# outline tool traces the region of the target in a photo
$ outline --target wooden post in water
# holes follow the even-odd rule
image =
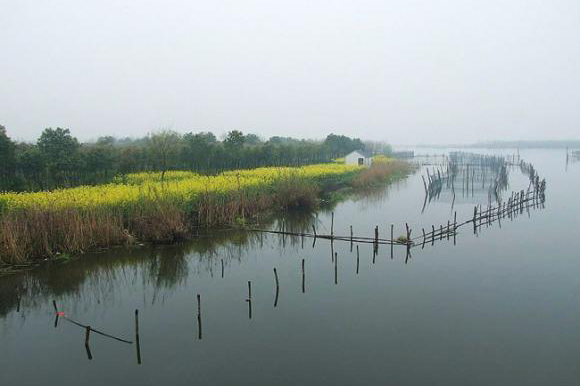
[[[137,364],[141,365],[141,359],[140,344],[139,323],[139,312],[137,308],[135,311],[135,334],[136,350]]]
[[[378,241],[379,237],[379,233],[378,224],[375,228],[375,233],[374,242],[374,246],[373,244],[375,254],[378,253],[378,248],[379,246]]]
[[[330,241],[331,253],[331,260],[333,263],[334,259],[334,245],[333,243],[334,241],[331,237]]]
[[[422,249],[424,249],[426,238],[425,230],[423,227],[422,229],[423,240],[422,245]]]
[[[305,293],[305,259],[302,259],[302,293]]]
[[[222,258],[221,261],[221,277],[224,278],[224,262]]]
[[[391,224],[390,231],[391,241],[390,245],[391,259],[393,259],[393,251],[394,245],[393,247],[394,239],[394,224]]]
[[[277,272],[276,268],[273,268],[273,272],[274,272],[276,288],[278,289],[279,287],[279,281]]]
[[[333,237],[334,233],[334,212],[332,212],[331,215],[331,237]]]
[[[198,329],[198,339],[201,340],[202,338],[202,332],[201,313],[201,303],[200,294],[197,294],[197,309]]]
[[[16,294],[15,293],[17,304],[16,313],[20,312],[20,308],[21,302],[19,291],[17,286],[15,286],[15,290]]]
[[[85,345],[87,346],[89,345],[89,341],[90,337],[91,327],[89,326],[87,326],[85,330]]]
[[[252,304],[251,285],[251,281],[248,281],[248,300],[247,298],[248,306],[248,313],[249,319],[252,319]]]
[[[433,224],[432,226],[432,232],[431,243],[432,247],[434,245],[435,237],[435,228]]]
[[[357,245],[357,258],[356,271],[357,276],[359,272],[359,245]]]
[[[88,359],[91,360],[92,360],[92,354],[90,350],[89,341],[90,336],[91,328],[90,326],[86,326],[85,331],[85,347],[87,354]]]
[[[278,276],[276,268],[273,269],[274,272],[276,288],[275,298],[274,307],[277,307],[277,305],[279,294],[279,283]]]
[[[351,224],[350,226],[350,251],[352,254],[353,244],[353,229]]]
[[[335,253],[334,262],[335,279],[334,282],[335,280],[335,285],[339,284],[338,283],[337,274],[337,259],[338,261],[337,253]]]

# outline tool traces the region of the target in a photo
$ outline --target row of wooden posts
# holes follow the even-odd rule
[[[373,264],[380,244],[390,245],[390,254],[393,259],[393,245],[406,246],[406,253],[405,264],[411,256],[411,248],[421,245],[421,249],[429,244],[434,245],[435,241],[452,238],[455,243],[458,228],[472,223],[475,234],[482,225],[489,225],[496,221],[501,225],[501,220],[507,217],[512,219],[526,209],[543,206],[545,198],[546,181],[541,180],[530,164],[523,164],[521,168],[526,170],[530,177],[530,185],[526,191],[513,192],[508,200],[500,203],[496,206],[489,205],[484,209],[480,206],[474,206],[473,217],[460,223],[457,222],[457,212],[454,212],[453,220],[438,226],[433,225],[427,233],[423,227],[421,235],[412,238],[412,230],[406,222],[405,227],[407,235],[394,239],[394,224],[390,224],[390,239],[380,238],[379,233],[379,226],[374,227],[374,237],[367,237],[355,236],[351,225],[349,236],[335,236],[334,231],[334,213],[331,213],[331,222],[330,235],[318,234],[314,225],[312,225],[313,233],[279,231],[258,229],[249,229],[258,232],[292,236],[309,237],[313,238],[313,247],[318,239],[326,239],[331,241],[331,254],[334,265],[334,283],[338,285],[338,255],[333,248],[333,241],[350,241],[351,251],[356,242],[356,271],[358,275],[360,261],[359,244],[373,243]],[[136,359],[138,364],[142,364],[141,355],[139,325],[139,310],[135,309],[135,342],[114,336],[93,328],[89,325],[85,325],[67,317],[64,313],[59,311],[56,303],[53,299],[53,306],[55,313],[55,322],[53,326],[57,327],[60,318],[84,329],[85,333],[84,343],[88,359],[92,360],[92,354],[90,348],[90,336],[92,332],[122,343],[136,345]],[[198,339],[202,340],[201,295],[197,293],[197,307]],[[277,269],[274,267],[275,291],[274,307],[278,306],[280,284]],[[248,281],[248,296],[245,300],[248,304],[248,317],[252,319],[252,290],[251,281]],[[302,273],[302,292],[305,293],[305,259],[302,259],[301,265]],[[221,263],[221,276],[224,277],[224,262],[222,258]],[[18,311],[20,307],[20,297],[17,292]]]
[[[453,222],[448,221],[446,225],[441,224],[438,228],[433,225],[428,233],[423,227],[421,236],[412,238],[412,229],[405,223],[406,236],[398,240],[394,240],[394,224],[390,226],[391,239],[383,239],[379,237],[379,226],[374,227],[374,238],[362,237],[355,237],[351,228],[350,237],[334,236],[334,213],[331,214],[331,235],[318,235],[314,227],[312,234],[286,232],[285,234],[297,236],[327,239],[331,241],[331,247],[334,240],[350,241],[352,250],[352,244],[356,242],[356,274],[359,275],[360,258],[359,243],[373,243],[373,264],[378,253],[378,244],[388,244],[391,248],[391,258],[393,258],[393,245],[406,245],[407,251],[405,262],[411,257],[410,253],[411,247],[419,246],[418,240],[423,249],[427,243],[433,245],[436,240],[450,239],[451,235],[455,239],[459,227],[472,223],[475,231],[481,226],[490,224],[495,221],[501,222],[502,218],[513,218],[527,208],[543,205],[544,199],[545,181],[540,181],[537,186],[538,190],[524,192],[523,190],[512,195],[507,202],[500,204],[496,207],[489,207],[484,210],[478,206],[474,206],[474,213],[472,218],[461,223],[457,224],[457,212],[454,212]],[[52,301],[55,313],[55,328],[61,318],[86,330],[84,343],[88,359],[93,359],[90,347],[90,336],[92,332],[122,343],[131,344],[136,343],[136,359],[138,364],[142,364],[141,355],[139,325],[139,310],[135,309],[135,340],[133,341],[117,337],[71,319],[58,309],[56,301]],[[198,339],[202,340],[201,294],[197,294],[197,317]],[[278,305],[280,285],[277,269],[273,268],[275,288],[274,308]],[[248,318],[252,319],[252,282],[248,281],[248,295],[245,300],[248,304]],[[332,255],[334,266],[334,284],[338,285],[338,253],[333,251]],[[302,278],[301,289],[305,294],[305,259],[301,259]],[[221,259],[222,279],[224,276],[224,263]],[[262,231],[277,234],[284,233],[279,231]]]
[[[338,236],[334,234],[334,213],[331,213],[330,235],[319,234],[312,224],[312,233],[300,232],[288,232],[283,227],[282,231],[258,229],[249,229],[256,232],[279,234],[283,236],[300,236],[302,240],[306,237],[313,238],[313,247],[318,239],[327,239],[331,241],[347,241],[351,242],[351,251],[354,243],[372,243],[376,252],[380,244],[390,245],[392,258],[394,245],[401,245],[407,248],[407,259],[410,255],[410,248],[420,244],[423,249],[426,244],[433,245],[436,240],[450,239],[452,236],[455,244],[458,227],[472,223],[475,231],[483,224],[489,225],[495,221],[499,221],[501,226],[501,219],[507,216],[511,219],[515,216],[517,211],[521,212],[525,209],[531,207],[535,208],[545,202],[546,179],[540,180],[532,165],[519,160],[519,165],[531,181],[527,191],[513,192],[506,202],[500,202],[496,207],[490,204],[484,209],[480,206],[474,206],[474,217],[466,220],[461,223],[457,223],[457,211],[454,212],[453,220],[438,226],[432,225],[430,231],[423,228],[420,236],[412,238],[412,229],[405,223],[406,235],[395,239],[394,234],[394,223],[390,227],[390,238],[379,238],[379,226],[374,227],[374,237],[367,237],[355,236],[351,224],[349,236]],[[488,156],[477,157],[479,165],[492,165],[500,171],[505,169],[505,161],[502,157]],[[449,170],[453,170],[453,166],[449,166],[445,174],[438,170],[436,175],[428,173],[429,184],[440,184],[444,177],[449,175]],[[423,176],[423,181],[427,192],[428,188]]]
[[[469,187],[473,191],[476,179],[481,180],[482,188],[486,186],[486,181],[490,176],[490,192],[494,192],[497,197],[500,190],[507,188],[507,167],[514,164],[504,157],[491,156],[459,152],[455,152],[450,155],[448,163],[433,169],[432,171],[426,168],[426,177],[422,175],[426,198],[438,197],[444,186],[453,190],[455,196],[455,179],[462,176],[462,191],[469,193]],[[518,166],[523,162],[520,160]]]

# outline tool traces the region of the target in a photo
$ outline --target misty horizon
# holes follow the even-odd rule
[[[436,144],[468,144],[485,141],[516,140],[580,140],[580,2],[561,0],[543,4],[524,1],[474,3],[454,0],[435,3],[417,0],[401,3],[386,3],[378,1],[275,4],[261,1],[237,2],[230,1],[202,2],[168,1],[162,6],[155,3],[105,1],[86,4],[65,0],[52,3],[25,1],[6,3],[0,16],[0,43],[4,53],[0,68],[3,75],[0,90],[0,122],[15,140],[34,141],[46,127],[66,127],[81,141],[93,140],[101,136],[141,137],[165,127],[180,132],[213,131],[218,137],[233,129],[263,137],[282,136],[319,140],[331,133],[401,145]]]

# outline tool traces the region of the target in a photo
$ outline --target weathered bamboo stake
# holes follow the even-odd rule
[[[91,328],[92,327],[88,326],[85,329],[85,345],[89,345],[89,340],[90,336]]]
[[[274,271],[276,286],[275,299],[274,303],[274,307],[277,307],[277,305],[279,297],[279,285],[277,272],[275,267],[274,269]]]
[[[335,253],[334,262],[335,279],[335,285],[339,284],[338,283],[337,274],[337,262],[338,260],[337,253]]]
[[[333,263],[334,259],[334,239],[331,238],[330,240],[331,254],[331,260]]]
[[[432,226],[432,234],[431,243],[432,247],[434,245],[435,235],[435,228],[433,224]]]
[[[425,230],[426,229],[422,228],[423,239],[422,244],[422,249],[424,249],[426,239]]]
[[[224,278],[224,262],[222,258],[221,261],[221,277]]]
[[[331,215],[331,238],[334,234],[334,212],[332,212]]]
[[[353,229],[351,224],[350,226],[350,251],[352,254],[353,244]]]
[[[302,293],[305,293],[305,259],[302,259]],[[358,249],[358,246],[357,247]]]
[[[449,240],[450,232],[450,222],[448,219],[446,232],[447,236],[447,240]]]
[[[86,326],[85,343],[86,344],[84,344],[88,359],[91,360],[92,360],[92,355],[89,344],[89,336],[91,331],[91,327],[90,326]]]
[[[15,286],[15,290],[16,294],[15,295],[17,303],[16,313],[20,312],[21,299],[20,298],[19,291],[17,286]]]
[[[393,259],[393,252],[394,234],[394,224],[391,224],[390,229],[391,241],[390,245],[391,259]]]
[[[246,300],[246,301],[248,304],[248,315],[249,319],[252,319],[252,302],[251,285],[251,281],[248,281],[248,297]]]
[[[357,245],[357,257],[356,272],[357,276],[359,273],[359,245]]]
[[[139,315],[138,317],[139,312],[137,308],[135,311],[135,332],[136,352],[137,364],[141,365],[141,360],[140,343],[139,322]]]

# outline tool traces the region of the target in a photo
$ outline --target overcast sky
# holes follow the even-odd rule
[[[82,0],[0,0],[0,122],[14,139],[34,140],[45,127],[67,127],[82,141],[102,135],[141,136],[164,126],[181,132],[210,130],[218,134],[234,128],[268,137],[274,135],[320,138],[331,132],[403,144],[426,143],[454,143],[503,139],[580,139],[580,0],[409,0],[343,1],[169,0],[160,1]]]

